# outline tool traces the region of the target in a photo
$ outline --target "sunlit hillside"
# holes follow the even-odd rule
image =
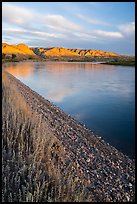
[[[76,49],[71,49],[56,47],[54,47],[52,48],[47,49],[43,48],[36,48],[34,49],[35,53],[36,51],[42,54],[42,55],[49,56],[57,56],[55,57],[62,56],[85,56],[89,57],[98,56],[96,57],[103,56],[109,57],[114,56],[118,56],[120,55],[112,52],[109,52],[98,50],[84,49],[86,50]]]
[[[27,45],[23,44],[14,45],[10,45],[6,43],[2,43],[2,53],[7,54],[16,54],[29,55],[33,55],[34,57],[35,54]]]
[[[92,57],[96,56],[98,57],[102,56],[110,57],[114,56],[118,56],[120,55],[112,52],[103,51],[99,50],[87,49],[83,50],[79,49],[69,49],[61,47],[45,48],[33,48],[33,49],[24,44],[12,45],[10,45],[6,43],[2,43],[2,53],[7,54],[25,55],[34,56],[40,55],[43,56],[58,57],[62,56],[73,57],[81,57],[79,56]]]

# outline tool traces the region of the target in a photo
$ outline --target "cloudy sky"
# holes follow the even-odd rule
[[[62,2],[2,2],[2,41],[12,44],[24,43],[30,46],[48,47],[57,46],[69,48],[90,49],[100,49],[100,50],[116,52],[122,54],[135,55],[135,2]]]

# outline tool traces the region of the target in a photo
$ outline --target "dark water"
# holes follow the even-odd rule
[[[135,104],[135,67],[129,67],[109,65],[85,63],[50,62],[25,62],[7,66],[7,70],[34,90],[57,105],[67,113],[70,114],[78,120],[83,123],[97,134],[101,135],[106,141],[124,153],[134,159],[135,149],[134,150],[135,142]]]

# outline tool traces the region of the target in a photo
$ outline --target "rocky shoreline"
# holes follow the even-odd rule
[[[53,104],[41,96],[10,74],[4,71],[8,76],[17,86],[20,94],[24,97],[26,101],[33,110],[45,120],[49,128],[54,134],[57,138],[62,144],[67,153],[68,159],[68,163],[74,162],[76,164],[79,171],[79,175],[84,177],[89,181],[89,185],[86,191],[91,191],[94,196],[95,201],[99,202],[103,201],[122,202],[131,202],[135,201],[135,162],[112,146],[107,143],[100,137],[94,134],[91,130],[87,129],[84,125],[78,122],[73,118],[65,113],[58,107]]]

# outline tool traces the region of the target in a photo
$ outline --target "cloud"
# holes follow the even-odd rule
[[[130,40],[134,41],[135,37],[135,22],[129,22],[131,23],[120,25],[119,24],[118,28],[124,37]]]
[[[24,35],[28,36],[26,35],[32,36],[36,36],[42,38],[49,37],[56,38],[57,36],[58,35],[54,33],[50,33],[39,31],[30,31],[23,29],[3,29],[3,33],[13,34],[15,36],[20,36],[21,35],[26,36]]]
[[[120,25],[119,28],[120,30],[125,33],[131,33],[135,32],[135,22],[129,22],[131,23]]]
[[[58,89],[54,89],[53,91],[53,89],[49,90],[49,91],[46,95],[45,97],[54,102],[60,102],[64,100],[64,98],[70,96],[74,94],[71,87],[58,87]]]
[[[122,36],[120,33],[116,32],[111,32],[99,30],[94,31],[89,31],[85,29],[85,28],[74,23],[65,18],[61,15],[52,15],[54,14],[43,15],[36,12],[30,11],[27,9],[22,7],[9,4],[5,3],[7,4],[3,4],[2,11],[2,16],[3,22],[9,23],[18,26],[23,29],[26,29],[26,31],[19,31],[15,30],[14,32],[16,33],[23,32],[23,34],[30,34],[41,37],[55,37],[57,36],[57,32],[61,34],[63,33],[67,35],[69,35],[73,32],[76,37],[91,39],[91,40],[96,38],[99,37],[107,37],[118,38]],[[106,25],[108,23],[94,19],[90,19],[81,15],[79,15],[80,17],[85,19],[92,23],[97,24],[102,24]],[[31,31],[34,30],[33,32]]]
[[[92,32],[94,33],[94,35],[104,38],[109,38],[114,39],[115,38],[116,39],[123,38],[123,36],[121,32],[113,32],[100,30],[96,30]]]
[[[74,23],[68,20],[62,16],[60,15],[46,15],[48,16],[44,16],[43,20],[48,24],[48,26],[58,31],[64,32],[68,31],[67,32],[70,30],[71,31],[80,31],[81,29],[81,27]]]
[[[81,27],[74,23],[70,21],[61,15],[52,15],[54,14],[43,15],[37,12],[35,12],[31,10],[26,9],[26,8],[5,3],[3,4],[2,5],[2,18],[3,22],[10,24],[12,24],[18,26],[22,28],[29,29],[27,28],[34,29],[41,28],[42,30],[45,29],[45,30],[48,28],[53,29],[60,32],[68,32],[69,30],[72,31],[78,31],[82,28]]]
[[[26,9],[26,8],[13,5],[12,5],[8,3],[3,3],[2,6],[2,18],[3,22],[14,24],[18,26],[20,26],[28,22],[28,18],[31,22],[31,20],[34,20],[34,13],[29,11],[29,10]]]
[[[81,19],[87,22],[88,23],[94,24],[97,25],[102,25],[109,26],[111,25],[107,22],[97,19],[85,16],[85,15],[80,14],[76,15]],[[92,3],[93,3],[93,2],[92,1]]]

